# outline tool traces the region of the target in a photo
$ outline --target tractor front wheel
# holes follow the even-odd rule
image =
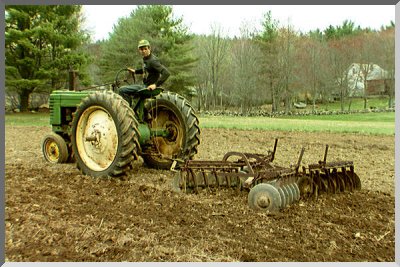
[[[42,142],[42,150],[44,157],[48,162],[53,163],[66,163],[69,155],[67,145],[65,141],[60,135],[55,133],[52,133],[45,136]]]

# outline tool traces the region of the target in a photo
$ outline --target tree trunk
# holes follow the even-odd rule
[[[367,75],[370,71],[369,72],[370,68],[368,64],[368,71],[365,72],[364,79],[364,90],[363,94],[364,102],[364,111],[367,107]]]
[[[318,96],[314,95],[313,94],[312,105],[312,113],[316,113],[316,97]]]
[[[342,113],[344,110],[344,97],[343,88],[341,88],[340,92],[340,96],[341,108]]]
[[[393,102],[391,93],[389,96],[388,103],[388,108],[392,108]]]
[[[202,101],[202,93],[201,95],[200,90],[198,90],[197,99],[197,106],[198,112],[201,112],[202,108],[201,107],[202,103],[201,99]]]
[[[271,95],[272,105],[272,110],[270,111],[275,112],[277,111],[276,104],[276,100],[275,91],[273,87],[272,82],[270,82]]]
[[[288,96],[286,96],[285,99],[285,114],[289,114],[289,113],[291,109],[291,98]]]
[[[29,103],[29,97],[31,93],[29,90],[22,90],[22,92],[20,94],[20,110],[21,112],[25,112],[28,111]]]
[[[350,98],[348,108],[349,113],[351,109],[352,99],[352,98]]]

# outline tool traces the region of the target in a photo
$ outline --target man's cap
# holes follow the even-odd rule
[[[150,44],[148,40],[142,39],[144,40],[140,40],[138,44],[138,48],[145,46],[150,46]]]

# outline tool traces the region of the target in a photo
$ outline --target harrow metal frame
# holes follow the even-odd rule
[[[354,170],[354,165],[352,161],[343,161],[327,162],[328,144],[326,147],[323,160],[315,164],[309,164],[308,167],[302,166],[302,171],[299,171],[305,148],[302,148],[296,164],[289,167],[278,166],[273,164],[279,139],[275,139],[274,149],[266,154],[237,152],[233,151],[225,154],[222,160],[189,160],[179,167],[178,173],[173,180],[174,191],[193,192],[198,193],[200,189],[206,189],[225,187],[241,190],[249,190],[248,202],[251,208],[268,211],[285,208],[302,198],[313,196],[317,198],[320,193],[334,193],[357,190],[361,189],[361,182]],[[269,184],[269,186],[260,186],[263,184]]]

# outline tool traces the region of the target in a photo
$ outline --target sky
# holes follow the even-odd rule
[[[395,21],[395,5],[173,5],[173,16],[183,18],[183,23],[189,27],[189,31],[196,34],[210,34],[212,25],[218,25],[228,37],[240,36],[240,31],[241,25],[245,22],[259,29],[264,14],[270,11],[273,19],[278,21],[281,26],[291,25],[297,31],[307,32],[318,28],[323,30],[330,26],[340,26],[346,20],[354,22],[356,26],[367,27],[379,30],[381,26],[385,26],[389,25],[391,21]],[[137,7],[134,5],[84,5],[83,8],[86,19],[86,28],[91,31],[94,40],[107,39],[109,34],[120,17],[126,17]]]

